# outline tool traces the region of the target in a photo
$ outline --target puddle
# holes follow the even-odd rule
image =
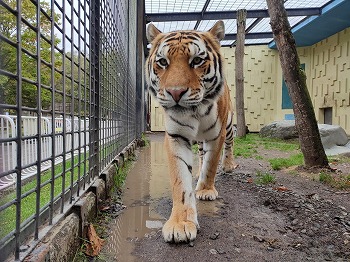
[[[102,257],[108,261],[137,261],[132,255],[134,246],[134,242],[141,238],[149,236],[160,230],[171,212],[171,196],[170,183],[168,174],[167,159],[163,141],[164,136],[160,134],[156,135],[150,135],[150,146],[140,150],[136,161],[128,176],[126,181],[122,198],[123,204],[127,207],[118,218],[112,221],[110,225],[111,231],[104,247]],[[197,204],[199,215],[214,215],[219,208],[220,201],[198,201]],[[195,165],[194,170],[198,169]]]

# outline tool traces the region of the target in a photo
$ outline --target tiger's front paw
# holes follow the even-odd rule
[[[170,218],[164,225],[162,231],[164,239],[167,242],[173,242],[177,243],[184,242],[190,242],[194,240],[195,240],[197,233],[197,226],[194,222],[190,221],[177,221],[174,219]]]
[[[200,200],[215,200],[217,198],[218,194],[217,190],[214,188],[212,189],[205,189],[197,190],[196,193],[196,198]]]

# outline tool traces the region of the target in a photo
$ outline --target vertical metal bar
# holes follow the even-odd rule
[[[144,91],[142,83],[143,73],[143,42],[144,30],[145,24],[144,26],[145,0],[137,0],[136,31],[136,89],[136,126],[137,124],[136,137],[141,139],[141,134],[144,130],[144,119],[143,109],[142,105],[144,100]]]
[[[126,14],[127,18],[125,22],[125,26],[128,28],[125,31],[127,32],[126,41],[126,65],[125,63],[126,69],[126,85],[122,88],[126,88],[127,92],[126,106],[127,114],[127,145],[130,141],[130,102],[129,104],[130,96],[130,74],[129,76],[130,68],[129,64],[130,58],[129,48],[130,42],[130,30],[129,9],[129,5],[130,5],[129,1],[125,1],[127,2],[127,8]]]
[[[51,104],[52,108],[51,123],[52,123],[51,128],[51,139],[52,143],[51,152],[51,174],[50,197],[50,206],[49,223],[51,226],[53,222],[54,206],[54,200],[55,178],[55,152],[56,148],[55,125],[55,91],[56,93],[55,86],[55,33],[54,35],[55,27],[55,11],[54,13],[55,0],[51,0],[51,89],[52,87],[51,94]]]
[[[78,7],[78,40],[79,38],[78,45],[78,166],[77,187],[77,196],[81,195],[80,194],[80,189],[81,169],[81,120],[82,122],[81,113],[81,14],[80,9],[81,11],[81,4],[79,0]]]
[[[63,121],[62,125],[63,139],[63,151],[62,174],[61,199],[61,207],[60,212],[63,213],[64,211],[65,191],[66,169],[66,138],[67,134],[66,131],[67,127],[66,118],[66,65],[65,67],[66,59],[66,32],[65,28],[66,18],[66,11],[65,13],[66,8],[65,5],[66,1],[62,1],[62,25],[63,37],[62,42],[63,40],[62,55],[62,80],[63,78],[62,85],[63,97],[62,101],[63,105]]]
[[[36,31],[37,36],[36,40],[37,44],[36,52],[37,58],[36,56],[37,62],[37,79],[36,83],[37,87],[37,162],[36,167],[37,165],[36,182],[37,180],[36,189],[36,206],[35,219],[35,223],[34,240],[38,239],[39,224],[40,206],[40,202],[41,180],[41,148],[42,150],[41,141],[42,140],[41,133],[41,93],[41,28],[40,30],[41,20],[40,1],[37,1],[36,6],[36,17],[37,33]]]
[[[87,2],[88,1],[84,1],[84,53],[84,176],[83,185],[83,189],[84,191],[86,186],[87,168],[87,136],[88,132],[87,127],[87,121],[86,112],[88,111],[87,106],[87,84],[89,83],[86,78],[87,78],[87,13],[91,8],[91,1],[90,4],[89,9],[86,8]],[[89,27],[89,34],[91,34],[91,27]],[[91,43],[88,44],[91,46]],[[90,86],[89,84],[89,88],[90,90]],[[89,125],[90,127],[90,122]]]
[[[17,29],[16,33],[17,43],[17,77],[18,75],[17,84],[17,95],[16,99],[17,105],[17,132],[16,136],[17,150],[16,183],[16,218],[15,241],[15,259],[19,259],[20,251],[20,239],[21,207],[21,184],[22,162],[21,158],[22,154],[22,132],[21,128],[22,118],[22,40],[21,36],[22,28],[21,24],[22,8],[22,1],[17,1],[16,5],[17,7]]]
[[[99,171],[99,83],[99,62],[100,40],[100,1],[96,0],[90,0],[91,9],[91,13],[90,18],[91,24],[90,29],[91,39],[90,43],[91,67],[90,80],[91,78],[90,93],[91,93],[90,98],[91,103],[90,108],[90,147],[89,151],[90,175],[90,179],[98,175]]]
[[[70,174],[71,172],[70,181],[70,198],[69,203],[72,203],[73,199],[73,195],[74,173],[74,145],[75,127],[74,106],[74,98],[75,100],[74,94],[75,90],[74,89],[74,40],[74,6],[73,1],[74,0],[70,1],[71,9],[71,23],[70,28],[71,26],[71,73],[70,71],[71,77],[71,108],[70,112],[71,116],[70,115],[71,121],[71,151],[70,149],[71,158],[70,156],[71,167]]]

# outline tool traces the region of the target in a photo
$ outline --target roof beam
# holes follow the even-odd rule
[[[248,33],[245,35],[245,39],[260,39],[273,38],[273,33],[269,32],[259,32],[255,33]],[[222,40],[236,40],[237,34],[226,34],[224,39]]]
[[[147,13],[146,18],[147,22],[161,22],[182,21],[211,20],[232,19],[236,19],[237,15],[237,11],[206,11],[204,12],[189,12],[157,13]],[[295,16],[306,16],[321,15],[321,8],[298,8],[296,9],[286,9],[288,17]],[[247,10],[247,18],[264,18],[269,17],[268,10]]]
[[[206,1],[203,8],[201,12],[202,16],[202,18],[204,13],[205,13],[208,6],[211,0],[206,0]],[[199,25],[201,21],[202,20],[197,20],[196,24],[194,28],[194,30],[197,30]]]

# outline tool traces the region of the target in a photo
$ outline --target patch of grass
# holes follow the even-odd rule
[[[146,137],[145,133],[142,133],[141,136],[141,140],[144,141],[144,145],[147,146],[151,145],[150,144],[150,140]]]
[[[254,134],[248,134],[244,137],[240,138],[241,137],[236,137],[234,143],[235,141],[234,148],[234,155],[237,156],[241,156],[245,158],[249,158],[252,157],[257,154],[257,150],[256,149],[258,146],[257,141],[259,137],[258,135]]]
[[[286,168],[291,166],[295,166],[302,165],[304,162],[304,158],[302,153],[298,153],[293,155],[288,158],[275,158],[267,160],[269,161],[271,165],[273,170],[281,170],[282,168]]]
[[[350,189],[350,174],[348,175],[337,174],[322,172],[319,175],[319,181],[330,186],[341,190]]]
[[[291,152],[299,149],[299,143],[295,140],[290,140],[286,141],[277,139],[265,138],[260,137],[259,134],[253,134],[251,133],[246,135],[246,136],[242,138],[236,137],[235,139],[234,152],[235,156],[241,156],[247,158],[253,157],[257,159],[263,159],[263,157],[258,155],[257,148],[262,147],[268,150],[275,149],[284,152]]]
[[[276,178],[272,174],[265,172],[267,173],[263,173],[259,171],[257,174],[257,178],[255,182],[260,185],[272,184],[276,182]]]
[[[122,168],[118,168],[116,165],[117,170],[117,174],[113,177],[116,188],[118,190],[122,188],[124,186],[127,175],[129,172],[135,160],[133,156],[131,157],[129,157],[129,158],[124,164]]]
[[[295,141],[287,141],[271,139],[269,140],[263,139],[262,141],[262,145],[263,145],[265,149],[274,149],[285,152],[289,152],[294,151],[299,149],[299,144]]]
[[[329,163],[350,163],[350,157],[342,156],[343,155],[340,155],[336,156],[329,156],[328,159]]]
[[[79,175],[79,166],[80,164],[80,179],[82,179],[84,172],[84,165],[86,165],[86,170],[88,170],[88,159],[84,160],[82,155],[81,158],[81,163],[79,164],[79,156],[75,156],[73,160],[67,159],[65,166],[65,174],[63,174],[63,162],[55,166],[55,181],[47,182],[51,180],[51,169],[47,170],[41,174],[41,184],[49,183],[40,188],[40,208],[41,208],[49,203],[51,199],[51,185],[53,182],[53,198],[59,196],[62,191],[62,185],[66,191],[71,185],[72,180],[73,184],[77,183]],[[12,205],[0,212],[0,239],[2,238],[15,229],[16,217],[16,205]],[[21,200],[21,223],[36,213],[36,192],[34,191]],[[22,186],[22,195],[33,190],[37,187],[37,180],[35,179],[23,185]],[[14,190],[0,199],[0,205],[3,205],[17,198]]]

